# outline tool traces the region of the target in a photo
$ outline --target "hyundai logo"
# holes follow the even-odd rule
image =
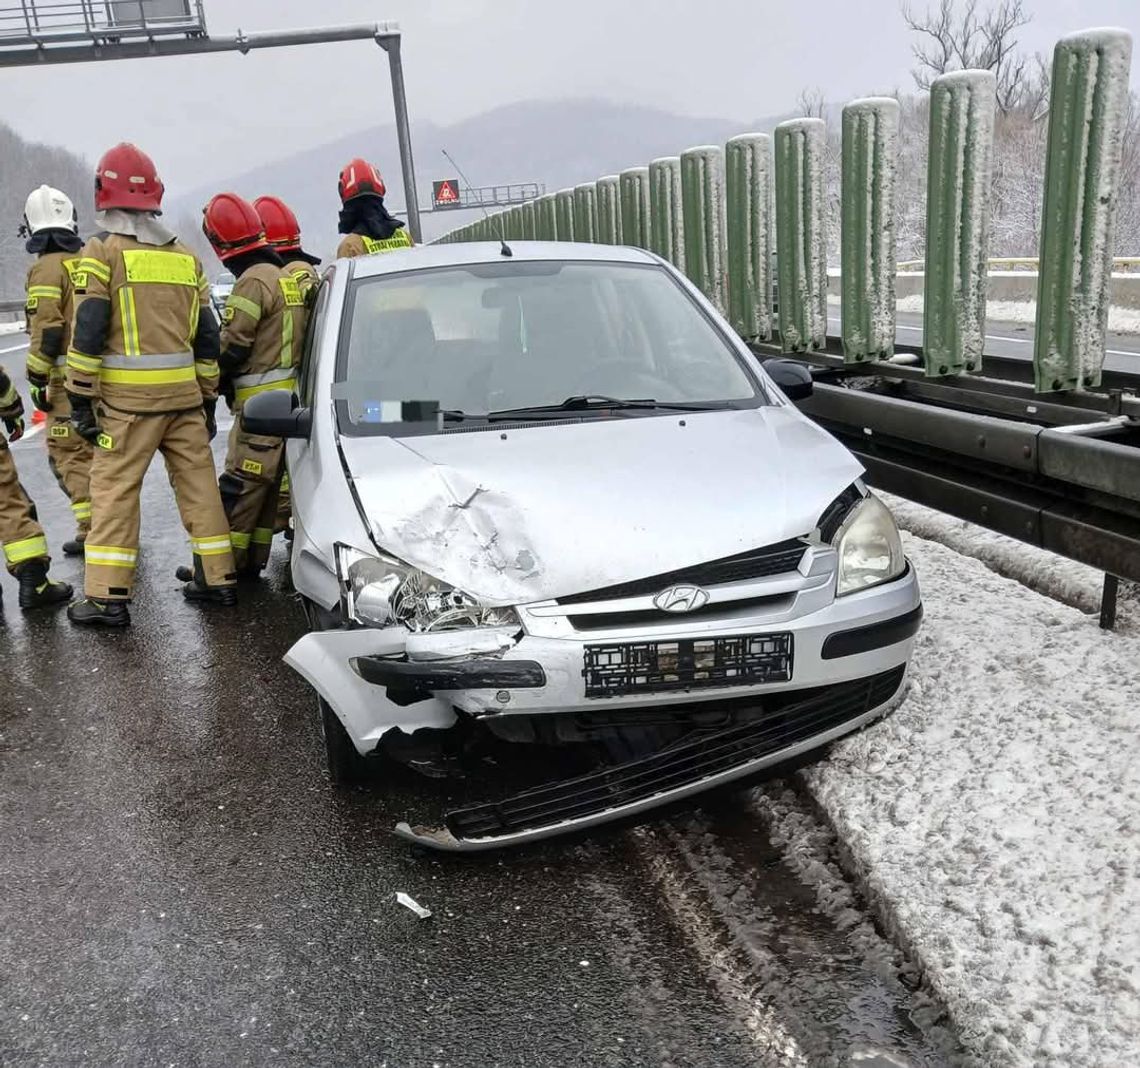
[[[676,585],[662,591],[654,597],[653,603],[660,610],[673,613],[684,613],[693,611],[703,607],[709,602],[710,598],[707,591],[699,587],[691,585]]]

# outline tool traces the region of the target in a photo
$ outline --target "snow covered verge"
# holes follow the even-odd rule
[[[1035,592],[948,547],[904,533],[905,545],[922,582],[926,612],[904,704],[887,720],[833,747],[828,759],[803,772],[805,786],[839,836],[847,863],[887,930],[922,971],[926,985],[950,1013],[961,1040],[980,1065],[1079,1067],[1140,1063],[1140,635],[1100,631],[1095,619]]]

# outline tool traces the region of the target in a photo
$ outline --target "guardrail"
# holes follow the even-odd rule
[[[1040,261],[1038,257],[992,257],[987,260],[987,269],[991,271],[998,270],[1026,268],[1034,272],[1038,271]],[[1112,258],[1113,272],[1122,271],[1140,270],[1140,257],[1123,256]],[[895,269],[899,272],[924,271],[925,260],[898,261]]]

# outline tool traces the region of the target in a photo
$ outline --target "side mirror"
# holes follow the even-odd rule
[[[243,429],[249,433],[286,438],[308,439],[311,432],[312,417],[310,409],[298,406],[296,397],[289,391],[276,389],[253,395],[244,405],[241,417]]]
[[[783,358],[771,358],[762,361],[762,368],[791,401],[804,400],[813,394],[813,381],[809,367],[797,361]]]

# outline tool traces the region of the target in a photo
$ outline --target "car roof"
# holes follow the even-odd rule
[[[357,257],[351,260],[353,277],[360,278],[412,270],[464,265],[503,262],[500,242],[459,242],[450,244],[422,245],[411,249]],[[507,241],[514,259],[520,261],[586,261],[620,263],[660,263],[654,255],[639,248],[566,242]]]

